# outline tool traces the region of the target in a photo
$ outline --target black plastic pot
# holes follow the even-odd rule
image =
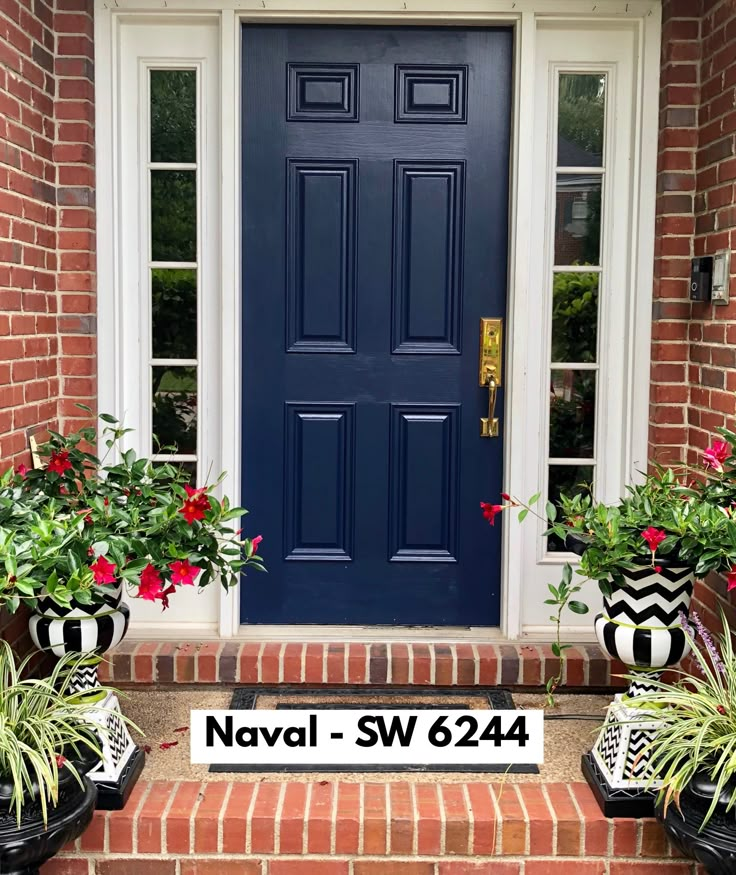
[[[49,809],[46,825],[43,821],[37,786],[24,805],[19,828],[16,813],[8,810],[12,785],[7,781],[0,781],[0,875],[38,875],[40,866],[60,851],[62,847],[82,834],[91,822],[97,797],[97,786],[86,776],[86,772],[98,762],[97,758],[90,751],[75,759],[75,764],[82,777],[82,786],[68,769],[60,769],[59,780],[59,796],[57,805]]]
[[[657,806],[656,814],[673,843],[687,856],[695,859],[704,866],[709,875],[732,875],[736,870],[736,810],[726,811],[734,786],[729,784],[720,797],[713,815],[701,832],[701,826],[715,794],[716,786],[706,775],[698,774],[682,792],[680,798],[680,811],[673,803],[669,806],[665,816],[661,806]]]

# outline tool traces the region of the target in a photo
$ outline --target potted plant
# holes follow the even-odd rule
[[[0,477],[0,545],[5,565],[0,567],[0,601],[12,612],[25,603],[32,611],[28,629],[36,646],[59,655],[69,652],[99,655],[120,643],[128,628],[129,610],[122,600],[123,594],[161,604],[165,610],[182,586],[206,587],[218,581],[226,588],[236,585],[246,568],[264,570],[258,549],[261,537],[245,538],[233,527],[246,511],[213,494],[223,479],[196,488],[189,484],[190,474],[181,467],[137,457],[132,450],[117,452],[119,460],[108,464],[89,450],[98,441],[95,429],[87,428],[66,436],[53,432],[39,451],[43,466],[29,470],[22,465]],[[144,753],[134,745],[123,721],[114,716],[120,707],[112,693],[102,706],[111,739],[100,767],[91,773],[99,785],[100,807],[121,808],[143,766]],[[105,424],[99,442],[113,454],[127,430],[111,415],[100,416]],[[73,682],[76,691],[97,687],[96,661],[80,666]]]
[[[0,871],[20,875],[37,875],[40,866],[85,830],[92,818],[97,792],[96,785],[85,775],[97,762],[101,752],[99,740],[91,722],[100,705],[72,693],[71,683],[82,656],[70,654],[63,656],[47,679],[23,678],[30,656],[18,664],[8,643],[0,640]]]
[[[698,860],[710,875],[731,875],[736,869],[736,661],[730,630],[725,615],[720,612],[724,633],[715,642],[695,613],[690,624],[683,617],[683,632],[694,645],[692,650],[697,668],[696,672],[679,671],[674,682],[653,681],[653,690],[637,699],[635,707],[659,714],[659,727],[646,752],[651,770],[650,783],[659,785],[656,814],[671,839],[684,853]]]
[[[558,538],[580,557],[578,574],[597,581],[603,596],[603,610],[595,617],[595,632],[602,649],[635,672],[626,695],[616,697],[593,751],[584,758],[583,768],[607,816],[647,816],[653,812],[653,794],[645,789],[648,777],[646,759],[639,756],[656,731],[656,720],[632,728],[628,706],[630,700],[649,690],[664,668],[676,664],[689,651],[690,643],[679,621],[679,615],[688,613],[695,579],[710,572],[724,573],[736,587],[736,519],[732,502],[736,492],[736,435],[721,429],[724,440],[716,440],[703,454],[700,466],[675,469],[654,465],[640,483],[629,487],[621,500],[608,504],[594,500],[589,491],[561,496],[558,507],[548,502],[543,516],[533,509],[540,495],[524,502],[505,494],[501,505],[482,505],[489,522],[506,508],[518,508],[521,520],[530,512],[542,518],[548,528],[544,535]]]

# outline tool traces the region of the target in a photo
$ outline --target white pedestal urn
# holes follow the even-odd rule
[[[69,608],[64,608],[48,597],[39,598],[37,607],[29,622],[29,631],[35,646],[59,656],[71,652],[100,655],[119,644],[125,635],[129,622],[129,609],[122,601],[122,582],[114,586],[105,586],[103,600],[88,605],[73,601]],[[108,693],[99,701],[100,709],[96,719],[99,724],[107,727],[107,732],[100,734],[103,757],[99,764],[88,773],[88,777],[96,784],[98,791],[97,809],[117,810],[123,807],[144,766],[145,752],[135,745],[120,714],[119,699],[112,693]],[[71,683],[71,691],[93,695],[99,684],[96,662],[80,669]]]
[[[659,726],[656,714],[629,707],[627,701],[653,689],[648,680],[660,678],[663,668],[675,665],[688,653],[691,645],[680,624],[680,613],[687,615],[694,587],[694,570],[690,567],[657,557],[657,569],[647,565],[638,570],[622,572],[626,582],[625,586],[614,585],[613,593],[603,599],[603,611],[595,617],[595,630],[598,641],[611,658],[620,659],[636,677],[625,694],[617,694],[608,710],[605,722],[591,752],[583,756],[583,772],[595,794],[605,815],[611,817],[651,817],[654,813],[654,799],[658,785],[645,786],[651,772],[646,749]]]

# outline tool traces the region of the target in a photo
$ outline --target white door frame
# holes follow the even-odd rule
[[[646,460],[654,234],[657,127],[661,11],[659,0],[456,0],[450,13],[445,0],[95,0],[98,305],[99,410],[125,415],[126,423],[135,428],[148,419],[133,402],[140,385],[130,385],[128,366],[141,325],[131,324],[130,301],[122,307],[123,264],[137,253],[121,251],[121,226],[132,217],[121,215],[121,189],[130,182],[121,177],[120,34],[125,25],[215,24],[219,33],[219,161],[221,185],[217,193],[220,231],[210,243],[219,274],[219,297],[206,319],[219,319],[219,349],[203,352],[200,365],[216,376],[220,390],[209,406],[206,461],[229,473],[227,492],[237,502],[241,483],[240,190],[240,26],[241,22],[508,25],[515,28],[511,177],[510,181],[506,380],[504,485],[509,491],[524,480],[529,466],[525,450],[528,432],[541,426],[528,420],[528,377],[536,363],[517,327],[525,325],[532,302],[532,265],[539,250],[533,235],[535,213],[546,208],[534,186],[533,169],[541,145],[535,135],[536,36],[539,26],[555,20],[557,28],[568,22],[572,30],[583,22],[594,28],[632,28],[637,44],[633,116],[636,130],[632,148],[629,288],[631,317],[630,370],[625,391],[629,422],[618,447],[623,481],[631,481]],[[197,597],[218,600],[217,621],[202,624],[134,617],[134,632],[139,636],[179,638],[186,628],[202,637],[305,638],[376,637],[370,628],[240,627],[239,586],[226,594],[221,589]],[[425,633],[434,640],[487,639],[502,636],[515,640],[525,634],[544,636],[544,629],[525,630],[522,588],[524,537],[515,520],[505,519],[502,553],[502,629],[440,629]],[[585,639],[592,637],[587,626],[569,633]],[[395,637],[415,637],[399,629]]]

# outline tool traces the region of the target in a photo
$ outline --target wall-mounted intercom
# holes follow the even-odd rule
[[[730,250],[718,250],[713,256],[704,256],[691,259],[690,299],[697,302],[711,301],[715,304],[727,304],[729,300]]]
[[[694,257],[691,261],[690,296],[691,300],[700,302],[709,301],[711,297],[713,262],[713,256]]]

